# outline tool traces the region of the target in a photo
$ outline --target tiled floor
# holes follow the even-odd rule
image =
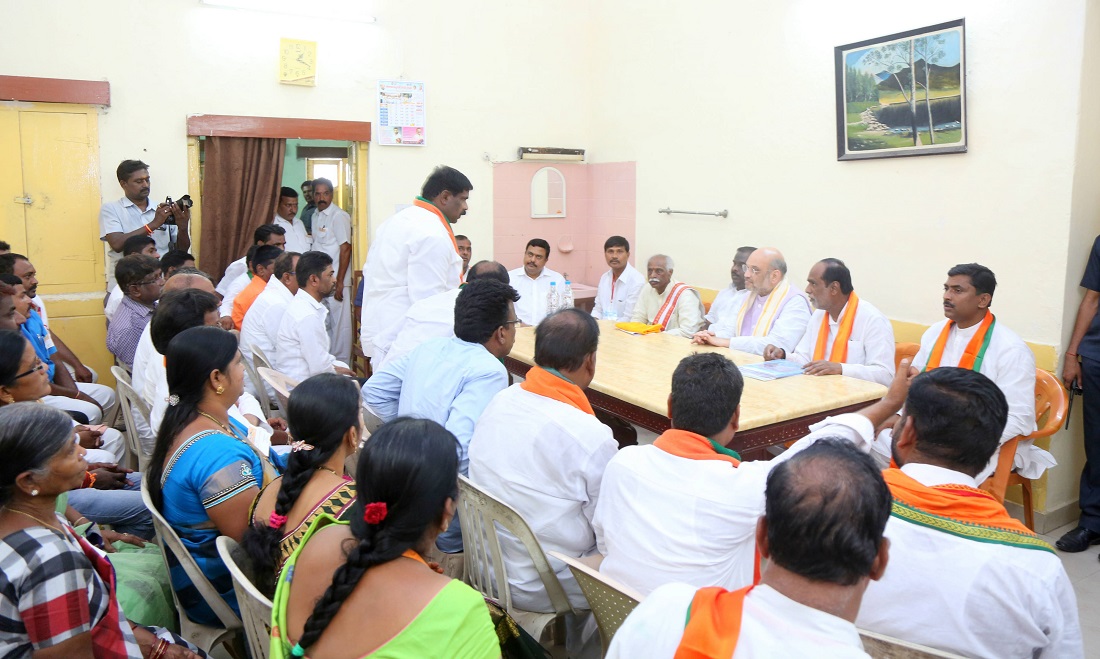
[[[1076,595],[1086,657],[1100,657],[1100,559],[1100,544],[1082,552],[1073,554],[1058,552],[1073,585]],[[1071,524],[1053,531],[1043,536],[1051,545],[1065,532],[1072,529],[1075,525]]]

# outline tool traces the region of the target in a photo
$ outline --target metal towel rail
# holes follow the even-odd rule
[[[728,218],[728,210],[724,209],[720,211],[709,212],[701,211],[696,211],[674,210],[667,207],[658,210],[659,213],[668,214],[688,214],[699,215],[716,216],[726,218]]]

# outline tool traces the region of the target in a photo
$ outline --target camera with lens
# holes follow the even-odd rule
[[[185,211],[193,206],[193,201],[189,195],[190,194],[185,194],[175,202],[181,209]],[[174,202],[171,197],[166,197],[165,204],[169,206],[169,214],[164,223],[168,225],[176,225],[176,219],[171,208]]]

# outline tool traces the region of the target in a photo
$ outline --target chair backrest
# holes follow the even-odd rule
[[[273,405],[266,386],[257,371],[257,364],[260,360],[255,358],[251,361],[242,358],[248,376],[256,393],[257,399],[265,413],[269,415],[277,408]],[[281,410],[285,413],[285,409]]]
[[[273,388],[276,394],[280,407],[285,413],[287,406],[290,393],[299,383],[292,378],[270,368],[264,367],[260,367],[256,369],[262,381]]]
[[[555,613],[559,614],[574,612],[567,596],[536,537],[520,514],[508,505],[481,489],[464,476],[458,475],[460,495],[458,505],[464,549],[464,580],[483,594],[500,601],[509,612],[514,610],[497,530],[497,525],[518,539],[529,555],[542,581]]]
[[[960,655],[913,643],[861,629],[859,633],[866,653],[875,659],[963,659]]]
[[[909,358],[911,364],[913,358],[920,349],[920,343],[913,343],[899,342],[895,344],[895,370],[899,367],[901,360],[905,358]]]
[[[586,598],[597,623],[600,632],[604,655],[608,652],[612,638],[627,617],[642,600],[644,596],[576,559],[551,550],[550,556],[565,563],[569,568]]]
[[[149,494],[147,480],[143,479],[141,487],[142,500],[151,514],[154,528],[159,538],[162,556],[170,572],[171,566],[166,555],[170,552],[185,572],[195,588],[210,607],[222,625],[226,630],[236,630],[242,628],[242,622],[220,595],[202,572],[172,527],[155,507]],[[172,589],[173,600],[181,617],[187,616],[180,604],[176,590]]]
[[[215,541],[219,555],[229,570],[240,609],[246,639],[252,659],[267,659],[270,649],[270,629],[273,603],[254,586],[234,555],[237,551],[238,543],[228,536],[221,536]]]
[[[262,350],[255,346],[249,346],[253,356],[254,363],[257,369],[262,367],[274,370],[272,362],[265,354]]]
[[[150,408],[131,386],[131,380],[128,374],[121,368],[117,366],[112,366],[111,371],[116,380],[116,388],[122,413],[125,421],[126,429],[124,435],[127,452],[136,461],[138,470],[144,472],[151,456],[145,453],[142,447],[138,429],[135,419],[135,409],[137,414],[141,415],[147,426],[150,416]]]

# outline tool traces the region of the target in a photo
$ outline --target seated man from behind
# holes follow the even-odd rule
[[[127,238],[123,244],[122,257],[138,254],[143,254],[155,258],[160,258],[153,237],[146,235],[140,235]],[[105,304],[104,313],[109,324],[113,319],[114,315],[125,296],[125,292],[116,286],[111,289]],[[117,261],[115,267],[117,268]]]
[[[787,351],[793,351],[804,334],[811,314],[806,298],[786,281],[787,265],[782,254],[775,248],[766,247],[755,250],[749,257],[744,269],[745,290],[730,301],[727,311],[716,325],[693,336],[693,343],[721,346],[762,356],[767,345],[772,345]]]
[[[116,289],[124,292],[124,298],[115,313],[115,317],[108,328],[106,339],[107,348],[127,370],[132,370],[135,353],[142,333],[150,321],[157,301],[160,297],[164,282],[158,259],[142,254],[137,254],[120,258],[115,268]]]
[[[997,451],[1010,406],[996,383],[980,373],[960,368],[939,368],[914,377],[902,415],[893,432],[891,452],[898,467],[883,472],[893,494],[893,511],[885,532],[891,543],[891,564],[882,580],[869,586],[857,621],[858,627],[966,656],[1007,658],[1044,657],[1071,658],[1084,656],[1075,593],[1062,563],[1051,547],[1009,514],[993,496],[979,489],[977,477]]]
[[[668,584],[656,590],[635,609],[615,635],[608,658],[761,657],[867,658],[855,622],[865,588],[883,575],[887,565],[890,542],[882,537],[890,512],[890,492],[873,460],[844,440],[826,438],[778,465],[767,478],[765,515],[756,523],[755,541],[758,553],[768,561],[758,584],[731,591],[718,587],[697,588],[686,584]],[[899,594],[909,610],[914,609],[912,597]]]
[[[273,272],[264,289],[246,313],[242,324],[240,345],[243,356],[252,363],[253,355],[252,348],[257,346],[270,361],[275,359],[278,332],[285,310],[298,290],[296,275],[296,266],[301,255],[296,252],[282,252],[274,262]]]
[[[265,224],[258,227],[254,232],[253,243],[244,256],[228,265],[222,278],[217,285],[216,292],[223,297],[220,312],[222,316],[220,323],[227,329],[231,329],[233,304],[237,295],[246,287],[251,279],[251,270],[248,263],[254,248],[263,245],[269,245],[276,246],[281,250],[285,249],[286,239],[286,230],[281,226],[270,224]]]
[[[583,391],[594,378],[600,329],[595,319],[580,309],[568,308],[547,317],[535,330],[535,363],[522,383],[514,385],[497,395],[479,418],[470,446],[470,480],[518,510],[545,549],[579,558],[596,553],[596,541],[591,522],[599,496],[604,469],[618,448],[610,429],[598,421]],[[520,609],[551,612],[551,604],[536,570],[527,553],[514,537],[500,533],[513,604]],[[588,608],[587,602],[567,567],[551,558],[550,562],[575,608]]]
[[[325,323],[329,311],[323,300],[334,295],[337,285],[332,258],[323,252],[310,251],[301,256],[296,267],[296,276],[299,288],[283,315],[277,336],[276,354],[273,365],[276,370],[298,382],[319,373],[332,372],[350,376],[354,373],[343,363],[338,361],[330,352],[330,342]]]
[[[274,271],[274,262],[283,251],[277,247],[264,245],[257,247],[251,260],[250,266],[253,276],[250,282],[234,299],[232,314],[234,328],[240,331],[246,313],[260,294],[264,290]]]
[[[702,328],[704,309],[698,293],[686,284],[676,281],[673,277],[675,264],[669,256],[658,254],[650,258],[647,263],[647,273],[649,286],[642,288],[629,321],[651,325],[660,325],[663,332],[690,338]]]
[[[508,388],[508,375],[502,361],[514,344],[517,319],[513,305],[519,296],[511,286],[489,278],[476,280],[462,287],[453,311],[455,337],[431,339],[403,357],[389,362],[369,379],[362,389],[363,402],[386,423],[400,415],[430,419],[441,424],[458,439],[459,474],[468,475],[468,449],[475,425],[494,396]],[[437,548],[451,555],[463,550],[461,533],[457,515],[450,527],[436,539]]]
[[[804,373],[811,375],[844,375],[874,382],[888,386],[894,374],[895,343],[891,322],[876,308],[855,293],[850,272],[843,262],[837,259],[827,258],[815,264],[808,275],[806,292],[816,309],[812,315],[805,333],[795,349],[791,353],[770,343],[764,350],[764,359],[788,359],[804,366]]]

